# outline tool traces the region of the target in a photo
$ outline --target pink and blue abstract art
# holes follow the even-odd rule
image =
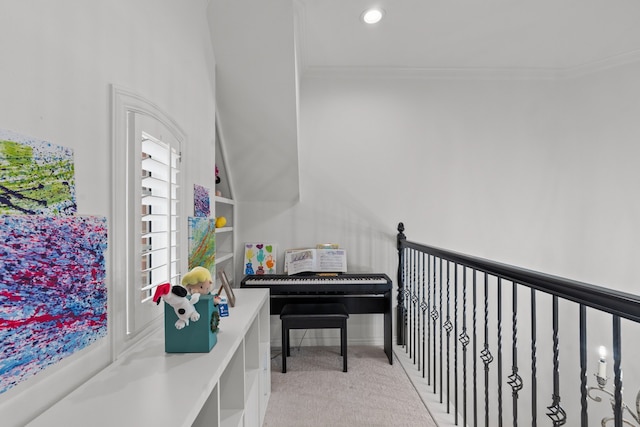
[[[107,230],[106,219],[101,217],[21,215],[0,215],[0,393],[4,393],[12,387],[107,335],[107,300],[105,254],[107,247]]]
[[[210,213],[210,202],[209,189],[198,184],[194,184],[194,217],[209,217]]]

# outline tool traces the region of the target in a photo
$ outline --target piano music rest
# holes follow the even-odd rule
[[[308,329],[339,328],[341,337],[341,354],[343,358],[343,372],[347,372],[347,321],[349,314],[344,304],[336,303],[321,303],[319,304],[288,304],[283,307],[280,316],[282,323],[282,373],[286,373],[286,359],[290,354],[290,346],[289,333],[290,329]]]

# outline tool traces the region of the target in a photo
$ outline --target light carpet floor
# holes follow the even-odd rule
[[[292,348],[291,356],[287,358],[287,373],[281,373],[281,355],[279,351],[272,354],[271,393],[263,427],[404,426],[431,427],[436,425],[398,360],[391,366],[381,346],[348,346],[348,373],[342,372],[342,358],[337,347],[308,347]]]

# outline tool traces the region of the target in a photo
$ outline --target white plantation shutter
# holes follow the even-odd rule
[[[141,279],[140,296],[143,303],[148,303],[152,298],[155,287],[160,284],[169,281],[172,285],[179,284],[179,271],[178,200],[179,188],[178,181],[180,161],[180,151],[178,147],[162,141],[147,133],[142,131],[141,150],[141,208],[140,212],[141,226]]]

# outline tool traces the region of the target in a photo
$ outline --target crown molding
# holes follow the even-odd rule
[[[356,77],[365,78],[410,79],[422,79],[471,80],[529,80],[533,79],[544,80],[553,80],[558,78],[558,70],[552,69],[480,68],[443,68],[389,67],[307,67],[302,70],[302,76],[320,78],[351,78]]]
[[[575,78],[631,64],[640,62],[640,50],[634,50],[632,51],[626,52],[576,66],[559,70],[559,78]]]
[[[519,68],[497,67],[476,68],[472,67],[448,68],[389,67],[334,67],[306,66],[300,64],[301,75],[306,77],[323,78],[351,78],[355,77],[366,78],[415,79],[479,80],[560,80],[576,78],[633,63],[640,62],[640,50],[635,50],[606,58],[566,68]]]

